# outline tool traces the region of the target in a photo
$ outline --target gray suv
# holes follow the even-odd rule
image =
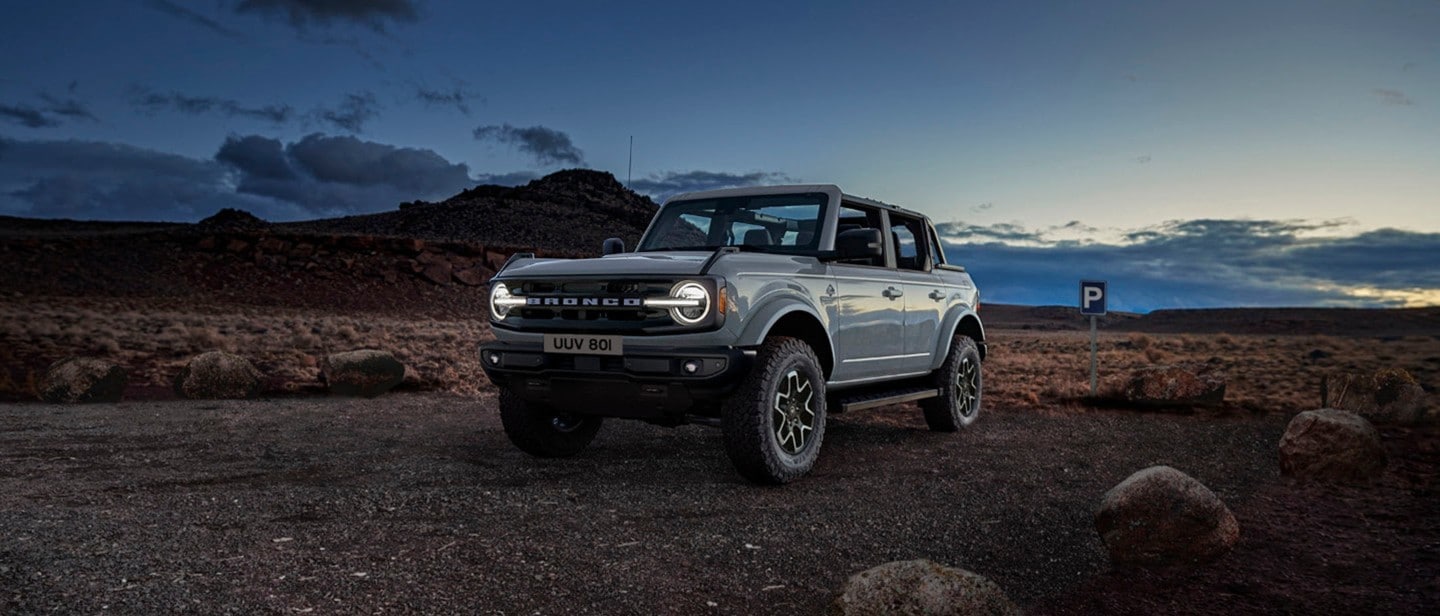
[[[828,414],[917,400],[932,431],[955,431],[974,422],[980,411],[985,337],[979,314],[979,292],[962,266],[947,264],[934,228],[925,215],[843,193],[833,184],[719,190],[679,195],[664,202],[633,253],[617,239],[606,240],[602,258],[566,260],[516,254],[491,281],[490,308],[495,341],[481,345],[481,364],[498,389],[501,418],[507,435],[520,450],[542,457],[572,456],[590,444],[605,418],[632,418],[669,426],[698,423],[722,427],[727,453],[741,475],[757,483],[785,483],[809,471],[820,452]]]

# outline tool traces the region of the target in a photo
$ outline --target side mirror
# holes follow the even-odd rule
[[[883,244],[881,230],[872,228],[844,230],[838,234],[835,243],[835,248],[837,257],[844,260],[879,258],[883,256]]]
[[[607,255],[616,254],[625,252],[625,248],[624,241],[620,238],[613,237],[604,240],[602,247],[602,254]]]

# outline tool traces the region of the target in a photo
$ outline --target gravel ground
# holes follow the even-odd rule
[[[849,575],[897,559],[926,558],[976,571],[994,580],[1022,605],[1046,612],[1064,608],[1067,594],[1090,593],[1094,605],[1123,606],[1090,517],[1103,492],[1141,467],[1169,463],[1203,481],[1236,509],[1245,533],[1247,502],[1263,503],[1286,490],[1277,468],[1275,446],[1287,418],[1276,415],[1223,417],[1097,413],[991,412],[969,431],[951,435],[928,433],[913,406],[834,416],[815,472],[786,488],[760,488],[745,483],[730,469],[717,430],[701,427],[670,429],[612,420],[589,450],[569,460],[534,460],[511,447],[499,426],[493,399],[412,394],[370,400],[286,398],[254,401],[144,402],[86,406],[0,405],[0,613],[130,613],[689,613],[784,614],[820,612]],[[1437,542],[1433,517],[1416,525],[1409,517],[1391,523],[1405,541]],[[1413,600],[1434,602],[1434,558],[1406,564],[1433,582]],[[1434,500],[1433,483],[1413,497]],[[1328,498],[1302,489],[1295,498]]]

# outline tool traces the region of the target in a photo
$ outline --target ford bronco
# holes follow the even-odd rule
[[[490,316],[496,340],[480,347],[482,367],[498,388],[503,429],[518,448],[538,457],[572,456],[588,446],[606,418],[632,418],[670,426],[696,422],[720,427],[728,456],[742,476],[757,483],[783,484],[811,470],[825,436],[827,414],[917,401],[931,430],[955,431],[974,422],[982,407],[981,363],[987,353],[977,289],[963,267],[947,263],[933,225],[923,214],[846,194],[831,184],[715,190],[674,196],[661,206],[633,253],[618,239],[606,240],[600,259],[541,259],[525,252],[512,257],[490,283]]]

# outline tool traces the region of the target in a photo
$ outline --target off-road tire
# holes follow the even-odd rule
[[[956,336],[953,340],[945,360],[932,376],[934,386],[940,390],[940,396],[920,401],[920,405],[928,425],[932,431],[953,432],[970,425],[980,416],[982,406],[983,380],[980,355],[976,344],[970,337]]]
[[[751,482],[774,485],[784,484],[809,472],[817,458],[823,441],[826,415],[825,381],[820,365],[811,347],[799,339],[778,336],[767,339],[758,351],[755,365],[722,406],[722,423],[726,452],[739,473]]]
[[[603,423],[603,418],[558,412],[546,406],[530,402],[502,387],[499,393],[499,407],[502,424],[505,432],[513,444],[521,450],[536,457],[553,458],[573,456],[583,450],[594,438]]]

